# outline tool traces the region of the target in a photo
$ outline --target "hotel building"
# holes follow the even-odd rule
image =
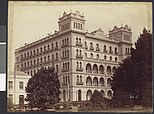
[[[109,34],[105,35],[102,29],[100,27],[97,31],[89,32],[85,31],[85,16],[81,15],[79,11],[74,12],[76,13],[70,13],[68,14],[64,11],[63,16],[58,19],[59,30],[41,39],[25,45],[15,50],[15,56],[16,60],[15,65],[17,71],[25,72],[27,74],[32,76],[42,67],[50,67],[54,65],[55,69],[58,73],[60,84],[61,95],[60,96],[62,102],[69,101],[67,100],[74,101],[78,101],[89,100],[94,90],[100,91],[103,96],[107,98],[111,98],[113,92],[110,84],[112,80],[112,76],[120,62],[130,54],[130,49],[132,45],[132,33],[131,28],[126,25],[120,27],[114,26],[112,30],[109,30]]]

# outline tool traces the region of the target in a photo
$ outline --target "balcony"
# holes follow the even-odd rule
[[[58,50],[58,47],[55,47],[55,50]]]
[[[85,46],[85,49],[88,49],[88,46]]]
[[[87,70],[86,73],[92,73],[92,71],[91,70]]]
[[[77,53],[76,58],[78,58],[82,59],[83,57],[83,55],[78,55]]]
[[[100,48],[98,47],[97,46],[96,51],[100,51]]]
[[[70,70],[68,69],[62,69],[62,72],[68,72]]]
[[[76,46],[81,46],[81,48],[83,44],[80,42],[76,42]]]
[[[77,82],[76,85],[83,85],[85,83],[81,82]]]
[[[83,70],[83,68],[76,68],[76,71],[78,71],[82,72]]]
[[[94,47],[90,46],[92,47],[89,47],[89,50],[94,50]]]
[[[58,58],[56,58],[55,61],[58,61]]]
[[[67,86],[69,84],[65,83],[62,83],[62,86]]]
[[[113,51],[108,52],[111,54],[113,54]]]
[[[106,53],[109,51],[105,50],[102,52]]]
[[[62,60],[70,58],[67,56],[68,57],[63,57],[63,55],[61,58]]]

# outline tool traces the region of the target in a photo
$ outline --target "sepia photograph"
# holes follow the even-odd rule
[[[153,112],[152,85],[152,2],[84,2],[63,1],[59,2],[54,1],[50,2],[36,1],[8,1],[8,50],[7,91],[7,111],[10,112],[118,112],[122,113],[127,112]]]

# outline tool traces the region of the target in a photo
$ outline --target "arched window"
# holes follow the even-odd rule
[[[91,64],[89,62],[86,66],[86,72],[88,73],[92,73],[92,71]]]
[[[104,49],[103,52],[107,52],[106,47],[106,45],[104,45]]]
[[[109,49],[109,53],[112,53],[112,47],[110,45]]]
[[[90,90],[87,91],[86,99],[89,100],[90,100],[92,95],[92,91]]]
[[[117,62],[117,57],[115,57],[115,62]]]
[[[91,58],[93,58],[93,54],[91,52],[90,56],[91,54]]]
[[[112,57],[110,55],[110,61],[112,61]]]
[[[77,70],[79,67],[79,63],[77,61]]]
[[[115,46],[115,54],[118,54],[117,49]]]
[[[74,21],[74,27],[75,29],[76,27],[75,24],[76,25]]]
[[[97,53],[96,58],[99,59],[99,54],[98,55]]]
[[[81,38],[79,38],[79,44],[81,44]]]
[[[76,37],[76,44],[78,44],[78,37]]]
[[[109,66],[107,66],[107,74],[111,74],[111,67]]]
[[[79,84],[79,76],[77,74],[77,84]]]
[[[87,53],[85,53],[85,57],[87,58]]]
[[[125,48],[125,54],[127,54],[127,48]]]
[[[63,101],[66,102],[66,92],[67,91],[63,90]]]
[[[80,62],[80,70],[82,67],[82,62]]]
[[[80,83],[82,83],[82,76],[80,76]]]
[[[81,101],[81,90],[78,90],[78,101]]]
[[[107,58],[105,54],[104,56],[104,60],[108,59]]]

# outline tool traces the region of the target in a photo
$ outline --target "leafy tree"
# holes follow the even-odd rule
[[[118,108],[123,108],[128,107],[126,108],[131,107],[133,106],[133,101],[130,97],[129,93],[128,93],[124,91],[118,90],[114,92],[113,97],[112,104],[113,102],[113,107]]]
[[[124,62],[122,63],[121,63],[119,67],[115,73],[113,77],[113,83],[111,84],[112,86],[113,91],[118,92],[120,91],[125,92],[133,99],[135,104],[140,104],[146,101],[147,100],[151,100],[152,102],[152,98],[150,96],[152,92],[152,89],[150,89],[152,86],[152,41],[152,36],[144,27],[143,32],[144,33],[140,35],[136,43],[135,44],[135,48],[132,48],[131,51],[131,56],[122,61]],[[121,97],[117,95],[117,97],[123,99],[122,96]],[[116,95],[112,98],[116,99]],[[124,94],[120,94],[122,95]]]
[[[105,104],[105,101],[102,95],[98,90],[94,90],[94,93],[92,95],[90,100],[94,108],[96,107],[103,108],[104,108]]]
[[[27,95],[25,100],[29,102],[30,107],[35,108],[33,107],[40,108],[38,109],[44,110],[55,104],[60,101],[59,94],[60,96],[60,89],[59,91],[60,85],[60,80],[59,82],[57,74],[58,73],[54,72],[54,68],[47,69],[45,68],[41,68],[35,75],[30,78],[27,84],[26,91]]]

